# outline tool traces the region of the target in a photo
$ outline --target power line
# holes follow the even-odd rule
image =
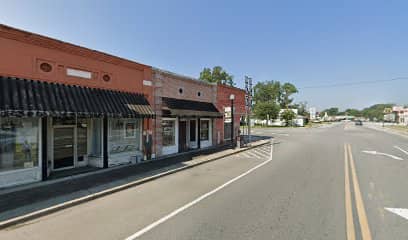
[[[364,81],[350,82],[340,83],[321,85],[307,86],[303,87],[299,87],[298,89],[302,89],[319,88],[330,88],[335,87],[352,86],[357,85],[372,84],[384,82],[388,82],[400,80],[408,79],[408,77],[399,77],[390,79],[382,80],[370,80]]]

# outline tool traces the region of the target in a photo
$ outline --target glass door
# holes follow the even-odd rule
[[[54,150],[53,169],[56,170],[65,169],[74,167],[74,127],[54,127],[54,136],[53,140],[54,142],[53,146],[54,146],[53,152]]]

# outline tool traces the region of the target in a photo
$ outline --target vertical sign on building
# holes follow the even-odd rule
[[[253,102],[252,100],[253,94],[252,82],[252,78],[245,76],[245,89],[246,93],[245,95],[246,113],[246,117],[248,133],[249,143],[251,142],[251,120],[250,120]]]

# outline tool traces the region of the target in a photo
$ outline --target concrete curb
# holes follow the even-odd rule
[[[223,154],[219,156],[199,162],[190,165],[167,171],[148,177],[141,179],[106,190],[79,198],[59,204],[24,215],[0,222],[0,230],[24,223],[37,218],[48,215],[55,212],[75,206],[84,203],[118,192],[152,181],[159,178],[179,172],[188,169],[207,163],[215,161],[225,157],[230,156],[252,149],[268,144],[271,140],[260,140],[260,141],[252,143],[249,147],[240,149],[234,152],[230,153]]]

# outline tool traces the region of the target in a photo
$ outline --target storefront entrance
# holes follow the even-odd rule
[[[88,131],[89,127],[96,128],[94,121],[95,120],[82,118],[84,119],[67,118],[63,119],[59,118],[53,118],[52,131],[53,156],[52,161],[52,171],[56,171],[69,169],[77,167],[83,167],[88,166],[89,158],[93,156],[88,152],[88,145],[93,143],[88,139]],[[100,142],[96,143],[100,145]]]
[[[184,152],[188,150],[187,141],[187,126],[186,121],[180,121],[179,124],[179,152]]]
[[[74,167],[74,127],[70,126],[66,127],[54,127],[54,140],[53,138],[54,147],[53,170],[57,170],[68,169]]]

